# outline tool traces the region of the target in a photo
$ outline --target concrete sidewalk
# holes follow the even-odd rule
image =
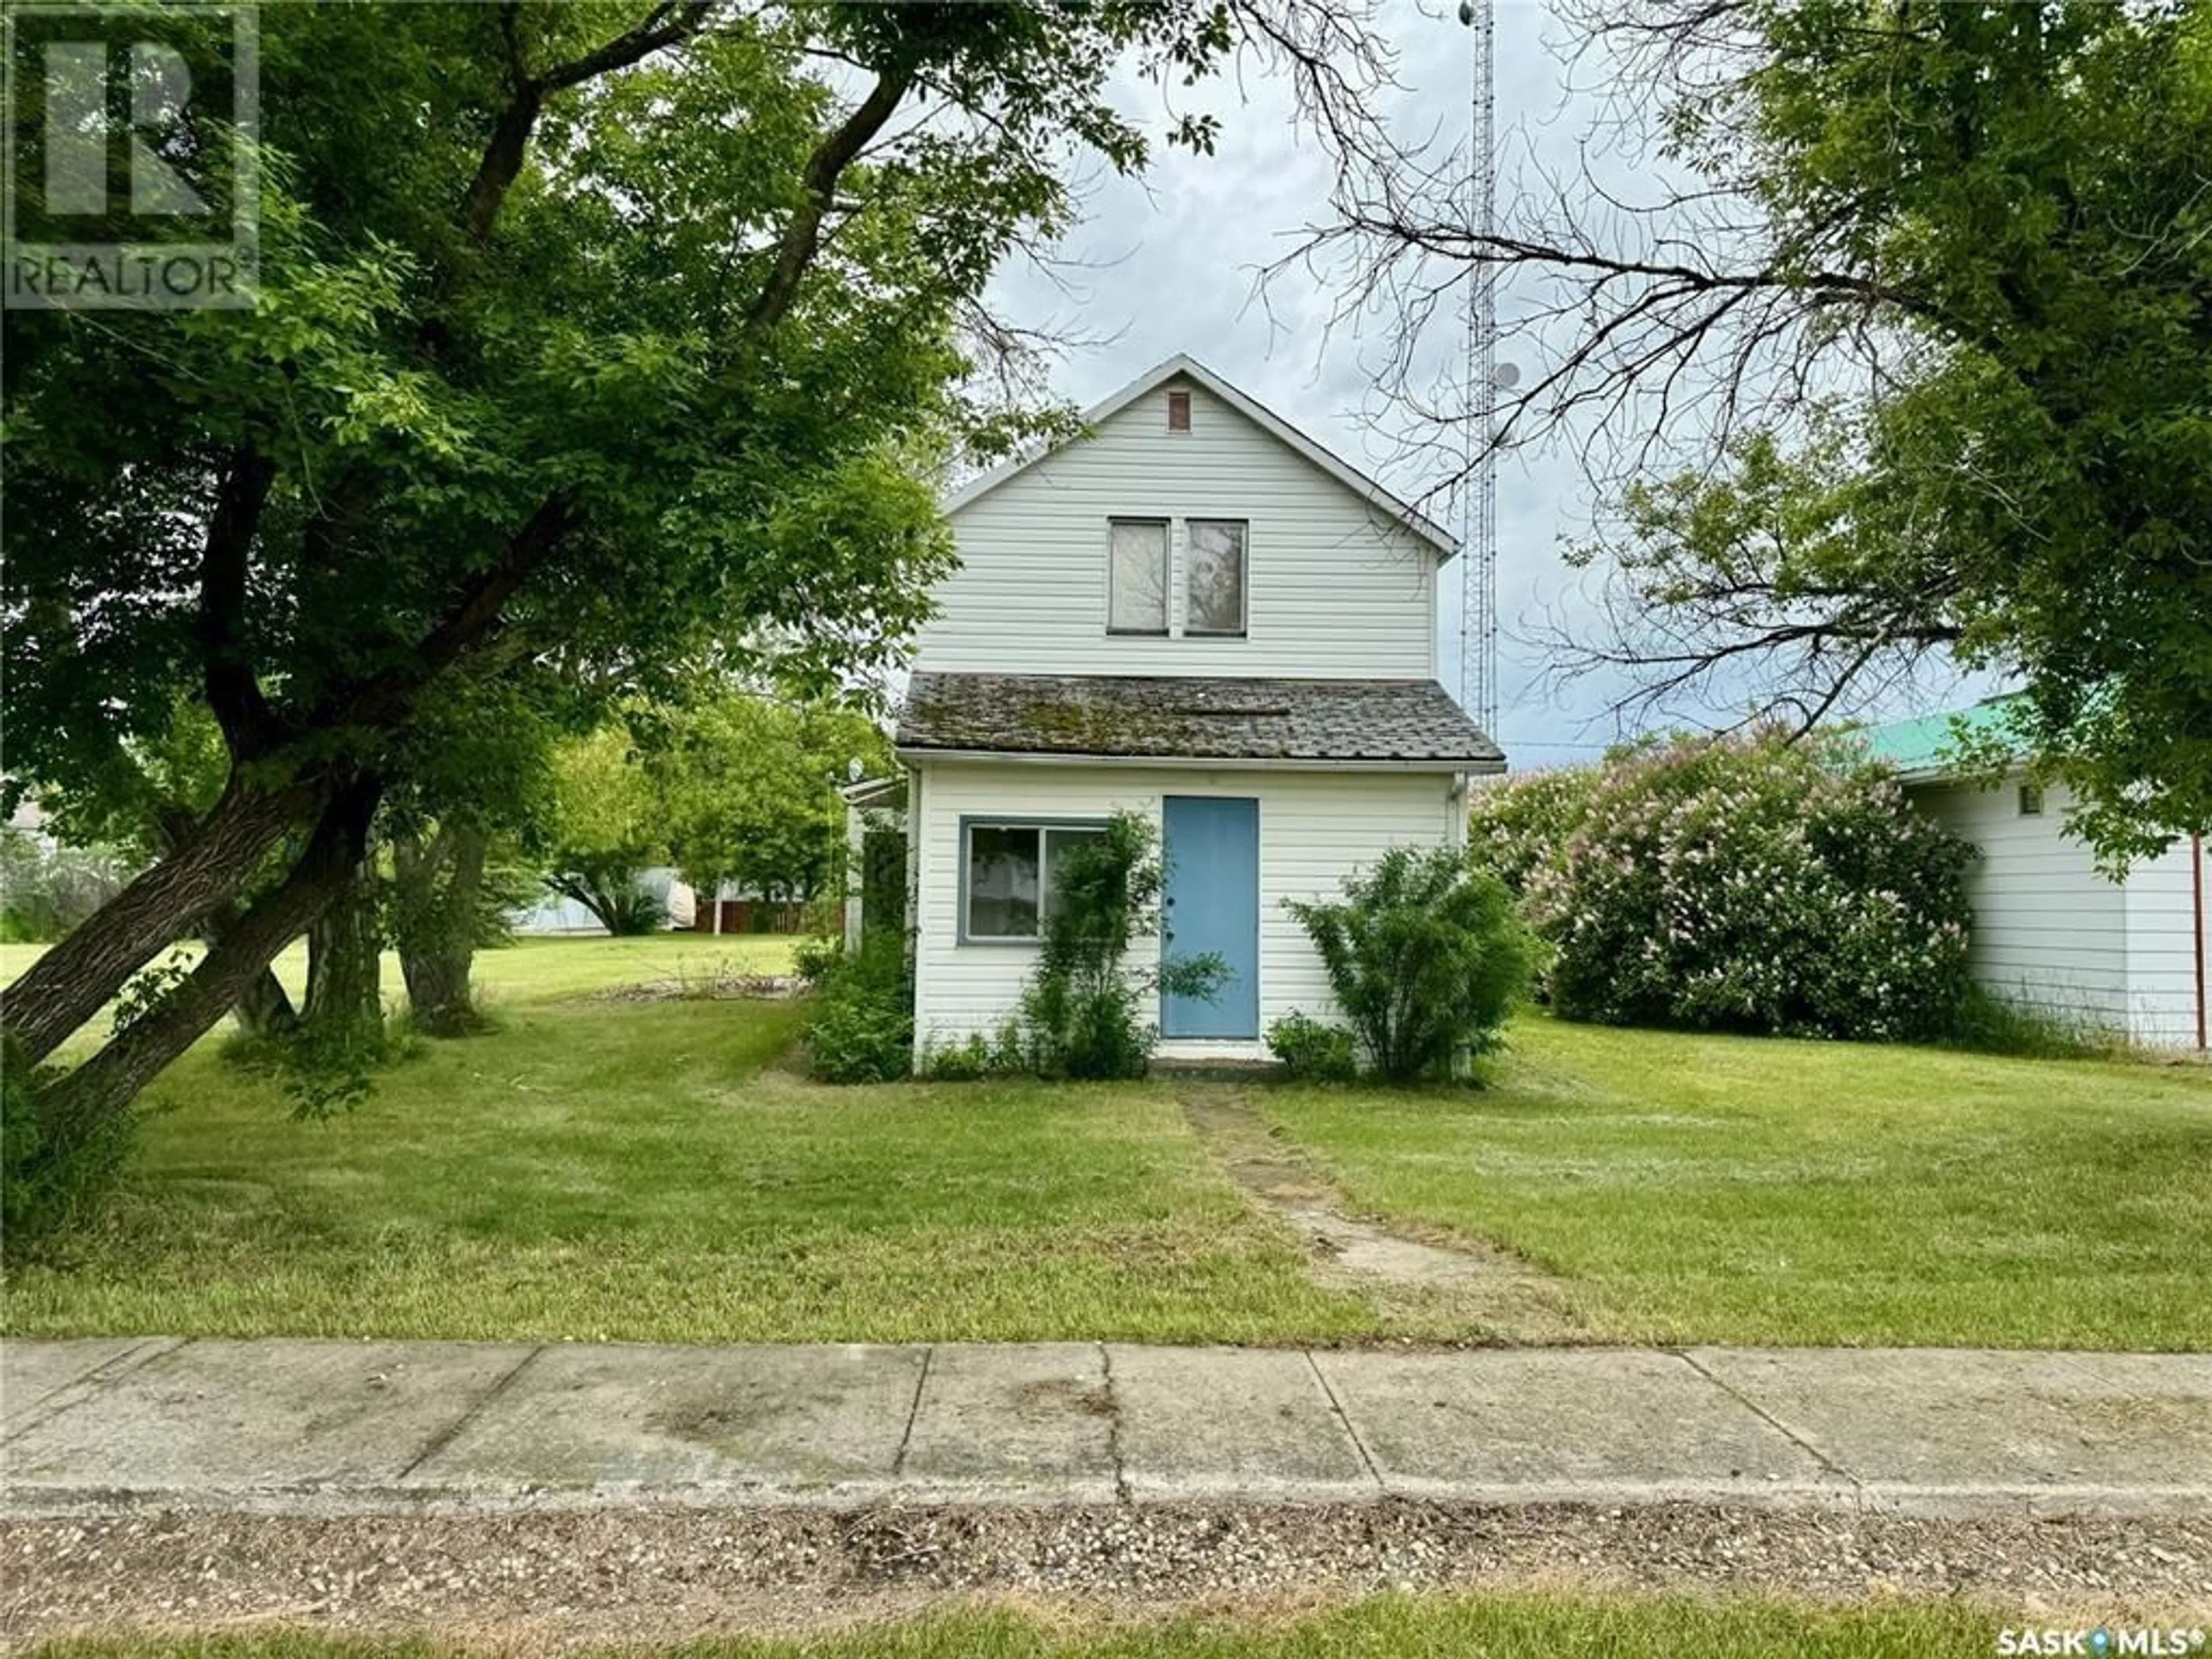
[[[1392,1496],[1497,1504],[1691,1502],[1979,1515],[2012,1510],[2134,1515],[2212,1511],[2212,1357],[1917,1350],[1525,1349],[1464,1352],[1175,1349],[1090,1344],[708,1347],[152,1339],[0,1344],[0,1513],[60,1514],[149,1504],[306,1515],[623,1504],[785,1506],[945,1503],[1048,1504],[1202,1500],[1337,1503]]]

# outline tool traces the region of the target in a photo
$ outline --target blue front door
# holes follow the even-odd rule
[[[1163,951],[1169,960],[1214,952],[1226,963],[1231,975],[1210,1000],[1164,994],[1161,1030],[1164,1037],[1253,1038],[1259,1035],[1258,941],[1259,802],[1250,799],[1168,796],[1164,800],[1164,854],[1165,863]]]

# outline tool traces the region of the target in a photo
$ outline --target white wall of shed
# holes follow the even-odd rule
[[[1990,787],[1949,781],[1911,789],[1916,803],[1982,851],[1968,878],[1974,921],[1970,961],[1975,977],[1993,992],[2064,1020],[2088,1024],[2154,1048],[2192,1045],[2196,1039],[2197,953],[2208,948],[2191,899],[2190,844],[2185,840],[2158,859],[2141,861],[2119,882],[2098,872],[2089,848],[2063,832],[2069,797],[2063,786],[2046,789],[2039,815],[2020,811],[2020,774]]]

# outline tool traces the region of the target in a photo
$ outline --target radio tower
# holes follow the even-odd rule
[[[1460,0],[1458,21],[1472,31],[1472,97],[1468,223],[1477,258],[1469,290],[1467,319],[1468,407],[1466,426],[1467,508],[1462,583],[1461,702],[1468,714],[1495,739],[1498,716],[1495,420],[1498,386],[1495,266],[1486,258],[1495,216],[1494,108],[1494,0]]]

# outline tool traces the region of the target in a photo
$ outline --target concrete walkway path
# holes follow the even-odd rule
[[[672,1346],[148,1339],[0,1344],[0,1514],[69,1514],[153,1504],[289,1514],[366,1514],[631,1504],[769,1506],[1225,1501],[1339,1503],[1393,1496],[1488,1504],[1695,1503],[1977,1513],[2202,1514],[2212,1510],[2212,1356],[1912,1350],[1526,1349],[1463,1352],[1174,1349],[1113,1345]]]

